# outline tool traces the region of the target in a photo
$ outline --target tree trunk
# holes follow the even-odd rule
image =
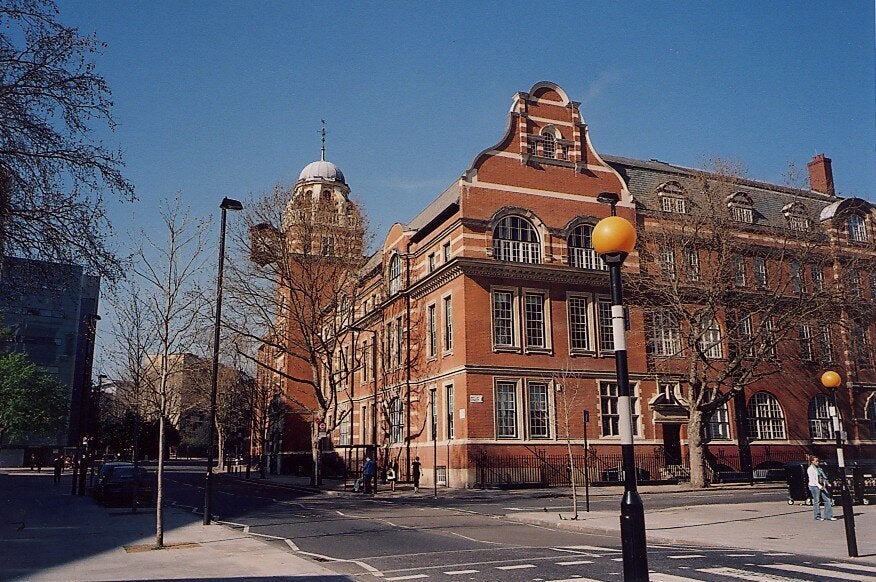
[[[159,442],[157,476],[156,511],[156,540],[155,544],[156,548],[163,548],[164,531],[163,514],[163,485],[164,465],[165,435],[165,420],[163,414],[159,414]],[[165,397],[162,394],[162,411],[164,408]]]
[[[689,413],[688,432],[688,436],[690,463],[690,483],[692,487],[699,488],[703,488],[707,486],[705,462],[702,433],[702,413],[697,407],[691,407]]]
[[[569,461],[572,503],[572,508],[573,514],[572,519],[577,521],[578,517],[577,492],[575,473],[575,466],[572,449],[571,440],[567,435],[566,443]]]

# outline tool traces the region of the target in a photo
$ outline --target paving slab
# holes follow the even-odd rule
[[[869,564],[876,564],[876,509],[872,506],[854,506],[855,526],[859,558],[849,558],[841,506],[834,508],[837,521],[814,521],[811,507],[775,502],[753,502],[721,505],[696,505],[650,511],[645,507],[645,523],[648,543],[669,544],[695,544],[724,547],[745,550],[796,553],[840,560],[854,560]],[[579,512],[578,519],[573,519],[572,513],[540,512],[516,512],[505,517],[511,520],[580,531],[613,532],[620,536],[620,520],[618,512],[603,511]]]

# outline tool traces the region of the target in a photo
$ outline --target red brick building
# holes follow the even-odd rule
[[[646,230],[657,216],[685,211],[685,184],[698,172],[666,163],[601,156],[593,146],[578,105],[553,83],[543,82],[514,96],[506,130],[498,143],[476,155],[470,167],[408,224],[395,224],[367,263],[348,330],[336,338],[354,354],[347,391],[340,398],[333,447],[342,454],[354,447],[377,445],[383,459],[397,459],[404,477],[416,456],[423,462],[423,484],[431,484],[434,466],[440,483],[459,488],[503,481],[562,482],[564,469],[554,462],[567,452],[567,433],[577,455],[583,453],[584,411],[589,412],[588,443],[592,460],[601,463],[592,477],[611,480],[619,451],[617,400],[607,271],[590,244],[591,227],[612,210],[597,199],[601,193],[617,195],[616,212]],[[743,395],[714,415],[706,428],[710,451],[732,470],[740,433],[747,431],[755,466],[781,461],[830,444],[824,425],[826,402],[816,379],[828,364],[846,380],[837,397],[855,454],[876,456],[876,373],[871,352],[875,330],[871,303],[876,300],[876,218],[871,204],[862,199],[835,197],[829,159],[820,156],[810,164],[811,189],[796,189],[743,180],[725,209],[754,244],[776,230],[823,224],[829,233],[822,247],[834,257],[833,267],[816,276],[851,280],[842,265],[855,265],[857,286],[840,316],[857,323],[837,327],[819,345],[814,328],[809,331],[813,353],[784,367],[783,373],[746,388]],[[637,452],[661,460],[648,470],[648,478],[671,477],[688,462],[685,410],[677,395],[683,376],[655,367],[653,317],[642,308],[629,308],[628,350]],[[624,263],[626,273],[655,274],[637,251]],[[716,322],[714,357],[725,358],[721,324]],[[743,269],[758,278],[761,266],[751,256]],[[512,456],[517,456],[515,471],[499,468]]]

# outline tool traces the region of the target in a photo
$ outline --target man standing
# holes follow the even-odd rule
[[[824,520],[834,521],[838,518],[833,517],[832,503],[831,494],[826,490],[827,478],[823,470],[819,465],[819,460],[815,455],[810,458],[810,464],[807,470],[808,485],[812,497],[814,520],[822,520],[820,513],[820,502],[824,502]]]
[[[60,451],[53,461],[53,468],[54,472],[53,477],[53,484],[57,485],[61,482],[61,477],[64,467],[64,456]]]
[[[374,480],[376,477],[376,463],[369,455],[366,459],[363,469],[363,478],[366,494],[374,492]]]
[[[418,455],[412,463],[412,472],[414,488],[414,492],[418,492],[419,488],[420,479],[421,473],[421,465],[419,456]]]

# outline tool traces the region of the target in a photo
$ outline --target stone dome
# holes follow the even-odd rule
[[[299,176],[298,181],[320,179],[330,180],[346,184],[344,176],[340,169],[334,164],[328,161],[320,160],[311,163],[304,167]]]

